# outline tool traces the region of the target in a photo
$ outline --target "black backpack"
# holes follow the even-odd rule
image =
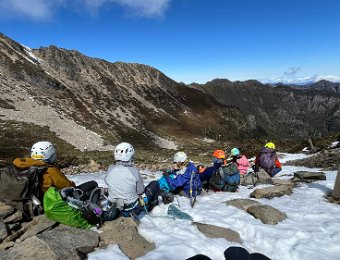
[[[212,175],[212,176],[209,181],[209,187],[214,190],[216,191],[220,191],[224,190],[225,184],[225,175],[223,171],[223,170],[221,165]]]
[[[98,186],[98,184],[94,181],[89,181],[91,182],[84,183],[83,187],[76,187],[78,188],[69,187],[65,188],[60,191],[61,197],[67,202],[69,206],[79,210],[82,214],[82,216],[88,223],[92,225],[101,224],[102,205],[100,205],[100,201],[106,197],[104,193],[104,189]]]
[[[21,170],[17,168],[12,164],[8,164],[6,167],[0,168],[0,200],[5,203],[13,206],[17,209],[22,212],[25,220],[30,220],[36,215],[42,214],[43,210],[40,200],[42,196],[39,186],[40,178],[47,167],[43,166],[33,166],[25,170]]]

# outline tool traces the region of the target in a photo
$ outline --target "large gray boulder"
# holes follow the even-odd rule
[[[233,242],[242,243],[242,241],[239,234],[235,231],[227,228],[219,227],[207,224],[197,223],[198,222],[193,222],[193,223],[199,230],[202,233],[206,236],[210,238],[223,238],[229,241]]]
[[[102,232],[100,235],[100,246],[101,248],[105,247],[110,244],[117,244],[123,253],[131,259],[135,259],[138,257],[142,256],[155,249],[155,244],[148,241],[138,233],[137,224],[130,218],[119,218],[113,221],[105,222],[101,228]]]
[[[7,250],[0,251],[0,259],[12,260],[25,259],[35,260],[40,259],[47,259],[54,260],[61,259],[61,257],[58,257],[49,246],[49,245],[40,239],[35,236],[29,238],[23,242],[15,244],[13,247]],[[64,256],[65,259],[81,259],[76,257],[78,255],[69,254]]]
[[[6,238],[8,234],[7,233],[7,229],[6,224],[2,221],[0,219],[0,243],[2,243],[2,241]]]
[[[57,224],[57,222],[51,220],[44,215],[41,215],[34,217],[34,221],[32,227],[31,225],[22,236],[15,241],[19,243],[30,237],[34,236],[39,233],[41,233],[45,230],[52,228],[53,226]]]
[[[6,250],[0,251],[0,259],[28,259],[32,260],[39,259],[84,259],[87,253],[91,252],[98,246],[99,240],[99,234],[95,231],[76,228],[63,225],[61,225],[51,230],[45,231],[43,233],[28,237],[21,242],[17,242],[13,247]]]
[[[318,172],[300,171],[296,171],[295,173],[294,171],[294,176],[293,181],[298,182],[304,182],[308,183],[320,180],[326,180],[326,174],[323,172]]]
[[[274,225],[286,219],[287,218],[286,214],[268,205],[261,205],[257,206],[253,206],[249,208],[247,212],[252,215],[256,218],[261,220],[262,223],[267,224]]]
[[[281,185],[277,186],[273,186],[259,189],[254,190],[250,195],[251,198],[255,198],[258,199],[262,198],[271,199],[275,197],[280,197],[284,195],[289,195],[292,193],[292,189],[290,186],[286,185]]]
[[[23,213],[20,211],[16,211],[12,214],[7,216],[2,220],[7,224],[17,223],[23,220]]]
[[[61,225],[51,230],[47,231],[37,235],[38,238],[45,242],[60,259],[64,258],[68,259],[68,255],[76,256],[77,255],[81,258],[85,257],[87,253],[91,252],[98,246],[99,242],[99,234],[95,231],[77,228],[72,227],[64,225]]]
[[[226,203],[227,205],[234,206],[245,211],[250,214],[259,219],[262,223],[274,225],[286,219],[286,214],[268,205],[264,205],[257,201],[248,199],[233,199],[235,200],[227,201]]]
[[[292,179],[287,180],[275,178],[272,178],[273,184],[274,185],[284,185],[288,186],[292,188],[294,188],[295,184],[294,180],[293,182]]]
[[[6,218],[8,216],[15,212],[17,210],[12,206],[8,205],[2,202],[0,202],[0,219]]]
[[[273,184],[272,178],[270,176],[267,172],[262,169],[260,169],[257,173],[253,172],[247,174],[241,178],[241,183],[239,183],[243,186],[263,184]]]
[[[232,199],[234,200],[226,201],[226,205],[228,205],[236,207],[245,211],[247,211],[249,207],[254,206],[261,205],[261,203],[257,201],[249,199]]]

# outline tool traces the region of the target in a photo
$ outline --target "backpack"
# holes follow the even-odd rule
[[[237,164],[238,163],[232,162],[224,166],[221,167],[224,173],[225,180],[225,184],[224,191],[236,192],[240,183],[240,173]]]
[[[230,163],[222,166],[218,168],[216,172],[214,173],[213,174],[209,182],[209,186],[214,190],[223,191],[228,191],[235,192],[237,189],[240,182],[240,173],[238,169],[237,165],[234,161]]]
[[[225,184],[225,180],[224,173],[221,166],[213,173],[209,181],[209,187],[214,190],[216,191],[220,191],[224,190]]]
[[[91,190],[84,191],[78,188],[69,187],[61,190],[60,193],[64,201],[66,201],[69,206],[78,210],[81,212],[81,216],[91,225],[101,224],[101,216],[103,211],[100,201],[104,199],[108,201],[104,193],[104,189],[102,188],[96,187]]]
[[[274,168],[275,167],[275,163],[276,151],[272,149],[266,148],[262,148],[256,164],[260,167],[264,169],[266,172],[270,174]]]
[[[40,177],[47,168],[46,166],[33,166],[27,169],[23,170],[18,169],[12,164],[8,164],[7,166],[0,169],[0,200],[5,203],[14,207],[18,210],[22,212],[25,220],[31,220],[35,216],[43,213],[42,205],[39,199],[43,198],[39,187]]]

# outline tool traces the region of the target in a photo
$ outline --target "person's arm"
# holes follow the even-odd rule
[[[134,167],[135,168],[131,168],[131,170],[135,179],[136,179],[136,191],[138,195],[140,195],[144,193],[144,184],[143,179],[141,175],[139,170],[138,169]]]
[[[74,187],[76,186],[74,182],[69,180],[58,168],[54,167],[49,167],[47,170],[47,174],[50,174],[52,182],[52,186],[58,189],[62,189],[68,187]]]
[[[280,168],[282,168],[282,165],[276,156],[275,163],[275,167]]]
[[[171,187],[171,188],[176,189],[176,188],[184,186],[184,184],[189,180],[183,175],[185,174],[180,174],[178,175],[174,178],[166,177],[167,182],[168,182]]]

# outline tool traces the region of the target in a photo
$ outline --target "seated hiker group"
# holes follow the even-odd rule
[[[173,158],[174,168],[165,170],[160,179],[152,181],[145,187],[144,182],[139,169],[134,165],[135,151],[133,146],[126,142],[119,143],[113,151],[115,163],[108,168],[105,178],[106,188],[98,187],[97,181],[90,181],[77,186],[64,175],[55,164],[56,158],[56,150],[54,145],[46,140],[36,143],[31,147],[31,158],[16,158],[13,162],[14,167],[22,171],[36,167],[44,167],[39,177],[38,190],[33,194],[26,193],[25,197],[32,195],[34,199],[33,204],[38,205],[42,204],[44,212],[50,219],[72,226],[87,228],[105,221],[114,220],[120,216],[131,217],[137,220],[141,213],[148,214],[161,200],[165,204],[171,203],[177,194],[190,198],[192,208],[198,195],[204,190],[237,192],[242,178],[249,172],[250,164],[246,156],[241,154],[238,148],[231,149],[228,159],[224,150],[215,150],[212,155],[212,166],[195,165],[184,151],[176,152]],[[277,157],[274,143],[268,141],[255,158],[253,169],[257,172],[261,167],[272,177],[281,171],[282,167]],[[0,179],[0,189],[2,184]]]

